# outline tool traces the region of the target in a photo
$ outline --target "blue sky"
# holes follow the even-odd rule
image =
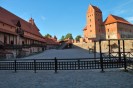
[[[86,24],[86,14],[89,4],[95,5],[99,7],[102,10],[103,14],[103,20],[105,20],[109,14],[113,14],[124,18],[130,22],[133,23],[133,0],[0,0],[0,6],[1,6],[13,13],[27,21],[32,17],[35,21],[36,24],[40,30],[41,34],[44,35],[48,33],[52,35],[53,36],[55,35],[60,39],[62,35],[66,35],[68,33],[72,33],[74,38],[78,35],[82,35],[83,37],[83,29]]]

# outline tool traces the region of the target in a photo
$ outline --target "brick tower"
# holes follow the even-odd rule
[[[84,29],[84,37],[86,42],[93,42],[94,40],[98,40],[102,38],[103,38],[104,34],[102,37],[102,33],[104,32],[101,32],[105,29],[101,26],[103,25],[102,12],[98,7],[91,5],[89,5],[89,6],[86,17],[87,19],[87,23],[85,28]]]

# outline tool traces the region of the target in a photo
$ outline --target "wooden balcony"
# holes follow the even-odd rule
[[[44,44],[31,44],[31,47],[46,47],[46,45]]]
[[[22,45],[17,45],[5,44],[4,47],[4,49],[22,49],[23,48]]]

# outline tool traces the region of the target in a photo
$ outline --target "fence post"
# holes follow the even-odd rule
[[[100,60],[101,68],[101,72],[104,72],[103,66],[103,62],[102,51],[101,44],[101,40],[99,40],[99,44],[100,54]]]
[[[129,71],[127,69],[127,65],[125,52],[125,41],[123,39],[123,51],[124,63],[124,68],[125,72]]]
[[[57,58],[55,56],[55,72],[56,74],[58,69],[57,62]]]
[[[118,45],[119,57],[119,63],[121,60],[121,49],[120,44],[120,40],[118,40]]]
[[[16,64],[16,60],[14,60],[14,67],[15,73],[17,71]]]
[[[110,44],[111,46],[110,41],[111,40],[108,40],[109,52],[109,58],[111,61],[111,54],[110,56],[111,52],[111,49]]]
[[[96,60],[96,41],[94,41],[94,57]]]
[[[34,71],[36,74],[36,60],[34,60]]]
[[[78,71],[80,68],[80,60],[78,58]]]

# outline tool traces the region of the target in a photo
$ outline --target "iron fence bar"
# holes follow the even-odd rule
[[[109,52],[109,59],[112,59],[110,58],[111,56],[110,57],[111,51],[110,47],[111,49],[110,44],[110,40],[108,40]]]
[[[78,58],[78,69],[80,69],[80,60]]]
[[[100,39],[99,44],[100,54],[100,58],[101,68],[101,72],[104,72],[103,67],[103,63],[102,50],[101,45],[101,41]]]
[[[36,60],[34,60],[34,71],[36,74]]]
[[[123,39],[123,52],[124,64],[124,68],[126,72],[127,70],[127,66],[125,53],[125,41]]]
[[[118,49],[119,53],[118,51],[119,55],[119,61],[121,61],[121,53],[120,44],[120,40],[118,40]]]
[[[15,73],[17,71],[16,62],[16,60],[14,60],[14,67]]]
[[[94,42],[94,58],[96,58],[96,42]]]
[[[57,64],[58,66],[57,62],[58,64],[57,59],[55,56],[55,73],[57,73],[58,68]]]

